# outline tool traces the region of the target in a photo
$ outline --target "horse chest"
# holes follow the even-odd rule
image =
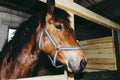
[[[13,78],[24,77],[29,76],[33,69],[35,65],[38,60],[38,57],[35,55],[27,54],[23,54],[25,55],[20,55],[17,59],[14,69],[13,74],[12,72],[11,78]]]

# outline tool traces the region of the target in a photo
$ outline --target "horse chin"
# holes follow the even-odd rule
[[[74,74],[78,74],[78,73],[82,72],[82,69],[78,69],[74,70],[76,69],[72,69],[69,67],[67,67],[67,71],[70,73]]]
[[[73,69],[72,64],[71,66],[68,62],[67,68],[66,66],[68,73],[76,74],[82,72],[82,70],[78,69],[77,69],[74,67]]]

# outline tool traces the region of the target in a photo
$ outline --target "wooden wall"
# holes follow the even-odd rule
[[[88,64],[87,65],[85,71],[90,72],[95,71],[99,71],[112,70],[116,70],[116,67],[115,54],[113,38],[111,37],[103,37],[105,38],[100,38],[87,40],[81,41],[79,43],[84,50],[85,53],[88,60]]]

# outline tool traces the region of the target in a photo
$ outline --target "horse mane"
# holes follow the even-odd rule
[[[7,39],[3,47],[1,52],[0,53],[0,67],[1,65],[3,60],[6,55],[8,56],[7,62],[8,61],[9,62],[12,57],[13,61],[17,55],[24,45],[28,42],[29,42],[29,41],[32,36],[33,33],[34,35],[36,31],[35,31],[39,24],[40,22],[42,26],[43,25],[44,25],[42,21],[45,21],[44,17],[45,19],[45,13],[42,12],[38,14],[30,17],[27,21],[22,22],[19,26],[16,32],[15,33],[15,34],[12,39],[12,41],[11,39],[8,43]]]
[[[10,42],[6,41],[3,47],[1,52],[0,53],[0,68],[1,66],[5,56],[7,55],[7,62],[10,62],[11,58],[13,60],[15,60],[15,58],[19,53],[25,44],[28,43],[32,36],[33,35],[37,34],[36,33],[36,30],[39,24],[41,24],[41,27],[44,27],[45,23],[45,17],[47,12],[45,8],[43,11],[42,11],[36,15],[32,16],[26,21],[22,22],[15,33],[15,34],[12,39],[13,40],[8,41]],[[55,21],[59,21],[61,18],[64,22],[69,23],[70,23],[69,18],[68,20],[69,14],[67,13],[63,10],[56,8],[55,9],[55,10],[53,14]]]

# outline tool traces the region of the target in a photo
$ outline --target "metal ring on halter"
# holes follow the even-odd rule
[[[50,59],[53,66],[57,68],[63,67],[63,65],[56,65],[56,62],[58,54],[61,50],[81,50],[83,49],[79,46],[75,47],[68,47],[70,46],[66,47],[68,46],[64,47],[58,47],[58,46],[52,37],[46,29],[43,29],[41,32],[39,40],[39,48],[42,49],[42,41],[43,35],[45,32],[47,36],[51,42],[54,46],[55,47],[55,51],[53,59],[48,55],[48,56]]]

